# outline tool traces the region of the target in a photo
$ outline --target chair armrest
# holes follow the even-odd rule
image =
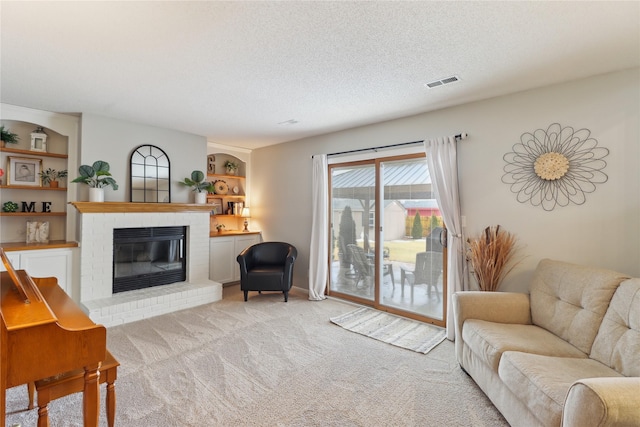
[[[456,355],[461,355],[463,346],[462,329],[465,320],[470,319],[482,320],[499,323],[516,324],[531,324],[531,319],[529,295],[521,293],[505,292],[466,291],[464,292],[456,292],[453,296],[453,307],[455,326],[455,335]]]
[[[640,377],[608,377],[606,378],[592,378],[576,381],[569,389],[563,408],[562,427],[595,426],[640,426]]]
[[[251,246],[244,249],[237,257],[237,261],[240,267],[241,277],[244,278],[249,270],[253,267],[253,258],[251,254],[252,250]]]
[[[297,250],[292,244],[289,248],[285,262],[284,270],[284,274],[287,279],[288,277],[289,281],[291,281],[293,272],[294,261],[296,260],[297,256]]]

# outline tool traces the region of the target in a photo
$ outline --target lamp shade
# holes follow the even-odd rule
[[[248,207],[244,207],[241,212],[241,217],[245,218],[249,218],[250,216],[250,209]]]

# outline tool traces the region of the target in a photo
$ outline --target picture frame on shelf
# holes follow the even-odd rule
[[[8,174],[7,183],[8,186],[28,186],[41,187],[40,173],[42,169],[42,159],[17,157],[10,156],[8,157],[7,176]]]
[[[49,243],[49,221],[27,221],[26,236],[26,243]]]
[[[212,212],[214,215],[218,215],[223,214],[222,200],[220,199],[213,199],[211,203],[212,207]]]

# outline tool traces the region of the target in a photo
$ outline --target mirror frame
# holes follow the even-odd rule
[[[142,203],[171,203],[171,182],[170,159],[162,149],[156,146],[146,144],[139,146],[133,150],[130,156],[130,201]],[[166,178],[164,173],[163,169],[166,169]],[[166,184],[166,186],[161,188],[161,184]]]

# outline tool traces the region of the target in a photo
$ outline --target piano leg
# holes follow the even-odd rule
[[[44,406],[40,406],[38,409],[38,422],[37,426],[40,427],[50,427],[48,413],[48,407],[49,406],[45,405]]]
[[[97,427],[99,420],[99,371],[100,363],[88,366],[85,367],[83,401],[83,407],[84,427]]]

